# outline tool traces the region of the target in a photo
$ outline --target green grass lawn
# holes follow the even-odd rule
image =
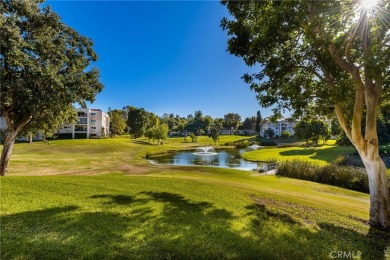
[[[336,160],[337,156],[342,155],[353,154],[356,150],[351,147],[338,147],[332,144],[322,145],[319,147],[301,148],[303,147],[287,147],[281,148],[271,147],[273,148],[266,147],[262,149],[257,150],[248,152],[243,154],[243,158],[248,160],[255,161],[265,161],[274,160],[281,161],[297,159],[312,162],[319,165],[323,165],[327,164]]]
[[[168,150],[190,149],[195,145],[208,145],[208,138],[200,138],[197,144],[183,143],[183,139],[169,139],[164,146],[149,145],[144,139],[134,141],[127,138],[116,138],[99,140],[58,140],[50,143],[16,144],[8,177],[0,178],[1,198],[1,259],[94,258],[181,258],[209,258],[320,259],[329,258],[331,251],[360,251],[362,259],[382,259],[390,257],[390,234],[370,228],[367,224],[369,201],[368,195],[331,186],[275,176],[262,176],[249,172],[214,168],[158,166],[149,164],[142,158],[147,152],[156,153]],[[227,137],[221,143],[232,141],[233,137]]]

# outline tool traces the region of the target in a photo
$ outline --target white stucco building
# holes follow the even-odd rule
[[[265,131],[269,128],[271,128],[274,132],[276,137],[277,136],[281,136],[282,132],[286,131],[293,135],[295,134],[294,128],[298,123],[300,121],[283,120],[279,120],[276,122],[272,122],[268,121],[264,122],[260,125],[260,135],[263,136],[265,135]]]
[[[260,134],[261,136],[265,136],[265,131],[269,128],[271,128],[274,132],[276,137],[277,136],[281,136],[281,135],[284,131],[288,132],[292,135],[296,134],[295,133],[294,128],[299,122],[299,120],[291,120],[283,119],[281,120],[276,121],[278,122],[273,122],[267,121],[267,120],[260,125]],[[331,124],[331,120],[324,120],[324,121],[330,128]]]
[[[74,138],[78,137],[80,138],[101,137],[109,135],[110,119],[108,114],[99,109],[76,108],[78,120],[75,124],[69,124],[65,123],[60,126],[56,134],[59,137],[69,137]]]

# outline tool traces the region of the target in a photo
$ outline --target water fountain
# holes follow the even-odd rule
[[[196,155],[214,155],[218,154],[213,147],[199,147],[196,149],[199,151],[192,154]]]
[[[252,150],[256,150],[262,147],[256,144],[252,144],[254,145],[248,146],[248,149]]]

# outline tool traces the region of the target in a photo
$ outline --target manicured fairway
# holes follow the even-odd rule
[[[232,258],[256,258],[279,259],[327,258],[333,250],[360,251],[365,258],[379,259],[390,254],[390,235],[369,229],[365,221],[368,216],[368,195],[318,184],[271,176],[254,177],[246,173],[221,170],[214,173],[203,170],[196,171],[164,170],[166,173],[156,173],[140,176],[123,175],[75,176],[9,177],[2,179],[2,222],[1,229],[2,255],[4,259],[15,258],[21,259],[126,257],[133,258],[207,258],[211,257]]]
[[[142,157],[148,152],[162,152],[167,150],[188,149],[193,146],[178,139],[168,140],[164,146],[147,145],[146,140],[132,141],[126,138],[100,140],[77,140],[55,141],[49,145],[38,143],[16,145],[9,176],[1,178],[1,259],[72,259],[131,258],[150,259],[161,258],[178,259],[201,258],[272,259],[327,259],[333,251],[359,252],[362,259],[382,259],[390,257],[390,234],[370,228],[367,224],[369,200],[368,195],[335,187],[298,180],[225,169],[190,167],[169,167],[150,165]],[[208,139],[204,139],[200,144],[206,144]]]
[[[336,160],[337,156],[342,155],[351,154],[355,152],[355,149],[351,147],[338,147],[334,145],[323,145],[319,147],[302,148],[300,147],[268,148],[268,147],[254,151],[248,152],[243,155],[243,158],[248,160],[255,161],[265,161],[274,160],[281,161],[297,159],[306,161],[306,160],[319,165],[323,165],[327,164]]]

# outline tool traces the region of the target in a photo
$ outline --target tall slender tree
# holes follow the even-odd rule
[[[103,86],[99,81],[99,71],[95,68],[91,69],[91,62],[97,61],[97,56],[92,48],[92,41],[77,32],[63,23],[58,15],[48,6],[42,9],[39,4],[43,2],[42,0],[19,1],[3,0],[0,4],[0,61],[1,65],[0,104],[0,114],[5,116],[8,127],[0,160],[0,175],[4,176],[8,169],[9,161],[15,140],[20,132],[31,123],[38,122],[43,122],[51,126],[64,117],[64,111],[72,110],[72,104],[77,102],[83,105],[86,100],[93,101],[96,94],[102,90]]]
[[[256,118],[256,122],[255,131],[258,133],[260,133],[260,127],[263,122],[263,119],[260,111],[257,111]]]

